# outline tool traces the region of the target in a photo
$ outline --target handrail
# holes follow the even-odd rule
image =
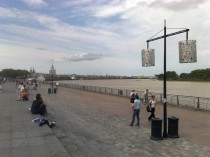
[[[189,96],[181,95],[167,94],[167,104],[171,105],[188,107],[190,108],[202,110],[209,110],[210,112],[210,98],[200,97]],[[116,96],[129,97],[130,95],[131,90],[125,89],[120,89],[107,87],[91,86],[74,84],[60,83],[59,82],[59,86],[62,87],[71,88],[75,89],[88,91],[106,94],[112,95]],[[162,95],[164,94],[160,93],[150,92],[149,95],[154,95],[156,96],[156,100],[160,103],[162,103]],[[144,101],[144,91],[136,91],[141,99]]]

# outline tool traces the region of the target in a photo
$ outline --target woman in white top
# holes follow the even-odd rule
[[[148,119],[150,122],[151,118],[155,118],[155,110],[156,104],[155,95],[152,95],[152,99],[150,100],[149,105],[151,113],[151,114]]]

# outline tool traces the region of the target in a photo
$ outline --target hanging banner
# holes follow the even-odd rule
[[[142,49],[142,66],[144,67],[155,66],[155,58],[154,51],[156,50],[152,49]]]
[[[180,41],[179,44],[179,62],[182,63],[192,63],[197,62],[197,55],[196,44],[196,40],[187,40],[183,41]]]

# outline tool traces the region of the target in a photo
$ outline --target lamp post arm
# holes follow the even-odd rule
[[[147,43],[153,41],[164,38],[166,36],[167,37],[179,34],[186,32],[187,32],[187,41],[188,39],[188,33],[189,29],[184,29],[186,30],[179,31],[172,33],[168,34],[158,37],[151,39],[150,39],[146,41]]]

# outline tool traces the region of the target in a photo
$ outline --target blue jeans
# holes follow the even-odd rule
[[[131,125],[133,125],[135,120],[135,116],[137,119],[137,125],[139,125],[139,119],[140,121],[139,117],[140,113],[140,109],[134,109],[133,112],[132,120]]]

